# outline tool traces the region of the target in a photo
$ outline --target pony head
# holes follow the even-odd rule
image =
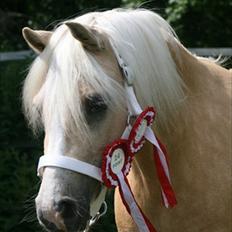
[[[120,54],[133,72],[135,89],[138,99],[142,106],[154,105],[159,112],[158,125],[167,125],[172,116],[167,119],[169,112],[173,113],[178,100],[182,98],[181,80],[176,70],[175,65],[169,53],[168,48],[160,32],[160,27],[171,34],[173,32],[167,23],[157,15],[149,11],[142,10],[132,11],[115,10],[99,13],[90,13],[61,24],[53,32],[43,31],[35,31],[28,28],[23,28],[23,35],[29,46],[39,54],[32,66],[24,85],[23,98],[25,114],[34,129],[43,128],[45,133],[44,144],[44,153],[48,156],[60,155],[72,157],[101,168],[102,154],[105,146],[121,136],[126,126],[128,113],[126,95],[124,87],[124,79],[116,58],[113,47],[117,49]],[[101,183],[90,177],[64,169],[55,167],[46,167],[43,171],[43,176],[39,192],[36,201],[37,216],[41,224],[51,231],[82,231],[86,228],[91,217],[97,213],[105,197],[106,189]]]

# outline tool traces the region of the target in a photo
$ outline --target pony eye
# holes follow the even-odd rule
[[[94,94],[87,97],[84,102],[84,107],[87,121],[89,122],[92,120],[96,121],[97,120],[99,121],[103,115],[106,111],[107,110],[107,106],[102,96],[98,94]]]

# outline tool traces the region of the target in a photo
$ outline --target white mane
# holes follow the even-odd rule
[[[74,19],[72,21],[99,28],[107,34],[111,43],[115,46],[117,50],[134,74],[134,85],[137,97],[142,107],[153,106],[157,109],[158,115],[158,123],[163,126],[167,124],[180,101],[185,97],[182,89],[184,85],[178,73],[174,62],[171,56],[166,43],[161,33],[161,29],[175,37],[172,29],[164,19],[148,10],[110,10],[112,11],[90,13]],[[79,90],[72,86],[77,86],[78,82],[83,80],[89,84],[98,91],[102,92],[105,98],[115,107],[119,107],[124,96],[123,88],[118,83],[107,76],[91,55],[84,50],[80,43],[77,43],[68,31],[67,26],[61,25],[54,32],[49,44],[43,52],[34,62],[25,82],[23,96],[25,112],[31,124],[38,122],[38,108],[41,106],[50,108],[50,114],[57,112],[61,115],[68,115],[74,122],[77,127],[84,133],[85,130],[83,126],[84,118],[81,108],[81,102]],[[46,122],[51,117],[42,113],[44,122]],[[59,78],[53,73],[59,73]]]

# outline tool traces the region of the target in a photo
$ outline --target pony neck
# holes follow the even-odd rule
[[[168,41],[167,44],[179,74],[184,82],[186,87],[185,92],[185,99],[178,106],[176,112],[173,112],[172,121],[168,123],[168,128],[163,128],[158,123],[154,128],[155,134],[167,148],[169,161],[170,161],[170,174],[175,188],[175,179],[179,174],[176,167],[179,165],[180,161],[185,159],[191,155],[187,152],[188,148],[187,145],[192,147],[192,142],[200,138],[202,140],[206,140],[200,132],[203,127],[207,127],[208,124],[212,125],[216,125],[217,121],[217,117],[209,117],[212,113],[213,105],[223,105],[223,99],[225,99],[225,90],[222,88],[224,79],[229,77],[229,72],[219,66],[214,62],[207,59],[194,56],[188,51],[177,41]],[[152,145],[147,142],[146,143],[143,148],[135,157],[129,179],[130,182],[134,188],[141,204],[146,205],[146,199],[152,199],[153,202],[160,198],[160,187],[157,178],[155,165],[153,157],[153,150]],[[219,97],[214,97],[215,93],[215,88]],[[142,188],[143,192],[141,195],[138,190]],[[222,76],[219,80],[218,76]],[[210,144],[210,140],[206,142]],[[202,119],[199,121],[199,116]],[[158,201],[156,204],[160,205]]]

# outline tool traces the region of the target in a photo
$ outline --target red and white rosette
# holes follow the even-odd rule
[[[162,196],[163,202],[166,207],[171,207],[175,206],[177,202],[176,200],[174,191],[171,184],[169,173],[169,169],[166,149],[162,144],[156,137],[154,133],[151,128],[153,122],[156,114],[154,107],[149,107],[142,111],[135,121],[128,137],[128,148],[132,154],[138,152],[143,146],[146,139],[153,144],[153,149],[154,157],[157,173],[161,187]]]
[[[138,205],[131,190],[129,183],[126,176],[127,176],[130,170],[132,160],[132,156],[128,148],[127,140],[119,139],[112,144],[107,146],[103,154],[102,171],[102,179],[106,186],[110,188],[114,187],[119,186],[119,191],[123,202],[128,212],[132,217],[138,228],[139,232],[157,232],[153,226],[146,217]]]
[[[147,128],[151,126],[154,120],[156,113],[153,107],[148,107],[138,116],[134,123],[129,136],[128,140],[129,144],[129,148],[131,152],[133,154],[137,152],[142,148],[145,141],[145,133],[147,129]]]
[[[127,176],[129,172],[131,167],[132,157],[127,148],[127,140],[123,139],[120,139],[115,141],[114,140],[113,144],[108,145],[104,151],[103,153],[102,168],[102,179],[106,186],[109,188],[115,187],[119,185],[118,177],[117,174],[121,172],[125,176]]]

